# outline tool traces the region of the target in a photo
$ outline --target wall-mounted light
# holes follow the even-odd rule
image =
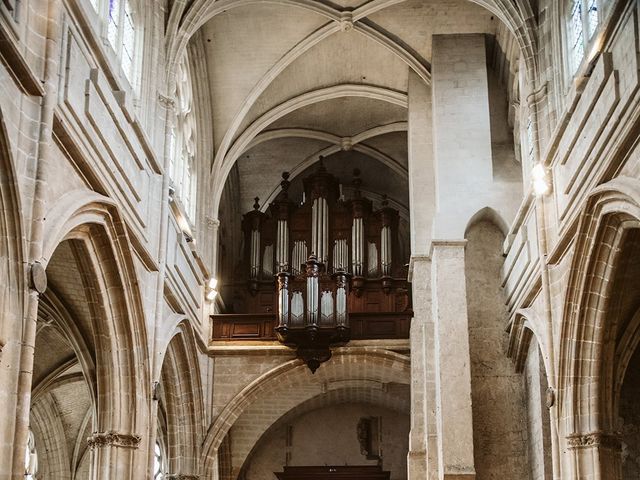
[[[217,279],[213,278],[210,278],[207,283],[206,288],[206,292],[205,296],[208,301],[213,302],[217,296],[218,292],[216,289],[217,285]]]
[[[539,196],[546,195],[550,190],[550,185],[546,169],[541,163],[537,163],[532,170],[531,173],[533,189],[536,195]]]

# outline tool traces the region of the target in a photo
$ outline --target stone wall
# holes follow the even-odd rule
[[[494,224],[484,221],[473,225],[467,233],[467,245],[465,258],[469,327],[475,466],[478,479],[503,478],[526,478],[529,474],[529,458],[527,447],[526,401],[524,379],[505,355],[507,338],[504,328],[504,319],[507,314],[498,278],[502,261],[501,250],[503,235]]]
[[[376,417],[380,419],[380,456],[383,469],[390,471],[392,480],[401,480],[406,478],[406,454],[408,447],[409,420],[407,413],[401,413],[371,405],[342,403],[331,405],[276,424],[261,437],[243,467],[245,480],[271,480],[275,471],[281,472],[284,465],[299,466],[328,465],[375,465],[380,462],[376,459],[369,459],[361,451],[361,447],[358,437],[358,422],[364,417]]]

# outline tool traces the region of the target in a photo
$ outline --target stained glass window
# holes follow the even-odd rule
[[[574,0],[571,13],[571,39],[572,43],[571,48],[573,70],[576,71],[584,56],[584,38],[583,29],[582,6],[582,0]]]
[[[599,26],[601,19],[600,12],[605,0],[572,0],[569,5],[569,27],[568,38],[570,50],[570,60],[572,72],[575,73],[581,64],[587,52],[587,49],[594,38]]]

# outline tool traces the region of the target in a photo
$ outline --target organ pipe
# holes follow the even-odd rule
[[[381,256],[382,276],[390,276],[391,274],[392,259],[391,238],[391,226],[383,226],[381,232]]]

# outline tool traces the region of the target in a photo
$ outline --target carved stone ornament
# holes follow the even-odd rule
[[[177,474],[173,473],[171,474],[167,474],[165,478],[168,480],[199,480],[200,477],[198,475],[190,474],[183,474],[181,473]]]
[[[158,94],[158,100],[160,105],[167,109],[174,109],[175,107],[175,101],[174,99],[164,95],[160,94]]]
[[[553,388],[552,387],[548,387],[545,393],[546,406],[549,408],[553,407],[555,403],[555,392]]]
[[[109,432],[96,432],[86,439],[90,448],[95,448],[109,446],[137,449],[141,440],[141,436],[130,434],[124,434],[111,431]]]
[[[47,287],[47,277],[45,269],[42,264],[38,262],[34,262],[30,268],[30,282],[31,286],[34,290],[40,294],[42,294],[46,291]]]
[[[621,443],[617,435],[613,434],[597,431],[584,434],[574,434],[567,436],[569,448],[574,449],[600,447],[615,450],[621,450]]]

